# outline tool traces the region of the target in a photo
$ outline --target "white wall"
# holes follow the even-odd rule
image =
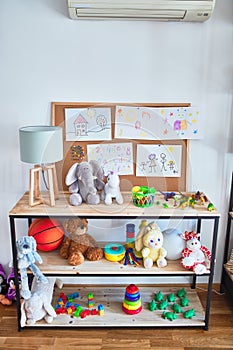
[[[1,69],[0,86],[0,108],[1,126],[0,130],[1,156],[0,188],[1,198],[1,209],[0,222],[2,242],[0,246],[0,262],[7,268],[11,255],[8,213],[10,209],[28,187],[28,167],[19,161],[18,127],[25,125],[51,123],[50,101],[177,102],[189,102],[202,108],[205,125],[205,140],[191,142],[190,157],[189,190],[205,190],[222,214],[219,232],[217,262],[215,281],[220,281],[221,268],[229,194],[230,176],[233,169],[232,156],[233,149],[232,100],[232,59],[233,55],[232,38],[232,15],[233,5],[231,0],[217,0],[216,10],[211,19],[204,23],[168,23],[121,21],[80,22],[70,20],[67,15],[66,0],[2,0],[0,15],[0,65]],[[20,226],[18,234],[24,234]]]

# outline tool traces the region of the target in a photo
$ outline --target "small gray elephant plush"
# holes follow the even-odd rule
[[[104,188],[105,184],[103,180],[104,178],[104,173],[102,168],[98,162],[94,160],[87,162],[85,161],[80,163],[76,163],[72,165],[68,172],[66,176],[65,182],[69,189],[70,194],[71,192],[70,199],[70,204],[75,206],[79,206],[83,202],[94,205],[99,204],[100,200],[100,197],[96,190],[101,190]]]

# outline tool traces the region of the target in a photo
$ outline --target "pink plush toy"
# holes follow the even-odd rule
[[[186,240],[187,247],[182,251],[182,259],[181,264],[187,269],[192,269],[196,274],[200,275],[206,273],[209,267],[210,267],[211,253],[208,248],[202,246],[199,240],[200,234],[195,233],[194,231],[190,232],[186,231],[182,236],[182,238]]]

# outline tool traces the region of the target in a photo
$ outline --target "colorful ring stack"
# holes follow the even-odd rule
[[[113,262],[117,262],[123,260],[125,256],[125,248],[123,245],[116,243],[108,243],[110,244],[106,244],[104,248],[104,255],[106,259]]]
[[[133,224],[127,224],[126,227],[126,247],[129,248],[133,248],[135,243],[135,225]]]
[[[129,284],[131,285],[128,285],[125,292],[125,297],[122,306],[123,311],[128,314],[132,315],[134,314],[138,314],[142,309],[140,292],[137,286],[133,284]]]

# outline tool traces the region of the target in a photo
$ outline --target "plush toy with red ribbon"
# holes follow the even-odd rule
[[[182,236],[182,237],[186,242],[186,247],[182,252],[182,258],[181,263],[186,269],[193,270],[196,274],[200,275],[206,273],[210,266],[211,257],[211,253],[209,249],[204,246],[202,246],[200,240],[199,241],[200,235],[193,231],[190,232],[186,231]]]

